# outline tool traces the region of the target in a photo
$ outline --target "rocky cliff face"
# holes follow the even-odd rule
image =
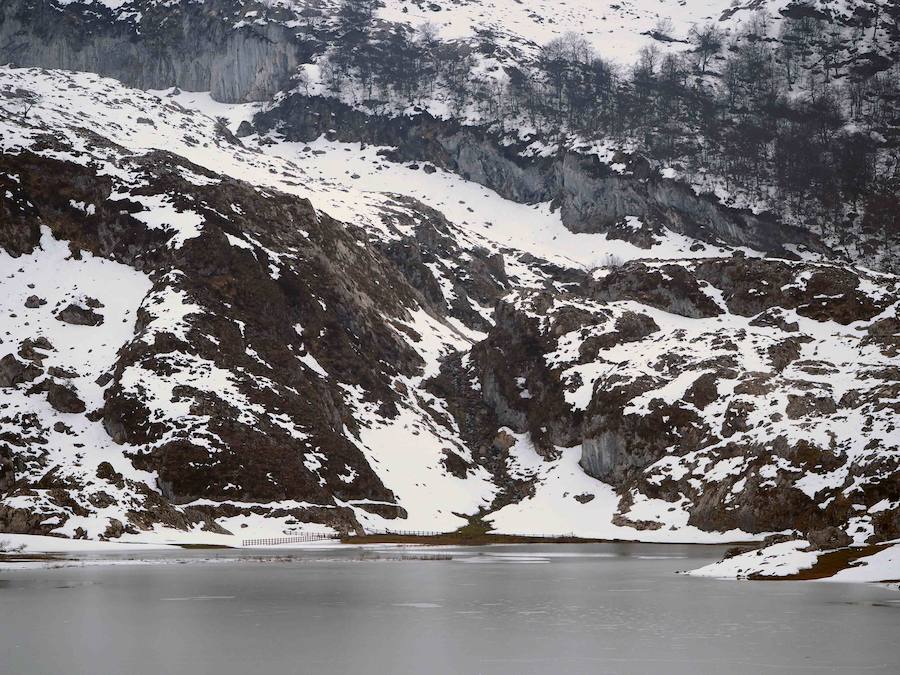
[[[239,25],[243,3],[236,0],[212,0],[204,2],[161,3],[150,0],[112,9],[101,3],[65,4],[40,0],[12,0],[0,6],[0,52],[2,60],[23,65],[93,72],[112,77],[142,89],[164,89],[175,85],[191,91],[210,91],[217,100],[228,102],[265,100],[288,84],[298,65],[309,58],[309,46],[297,40],[290,29],[279,23]]]
[[[1,360],[3,487],[0,509],[3,530],[97,537],[135,536],[158,527],[236,534],[251,526],[290,531],[316,524],[342,531],[388,526],[394,520],[449,529],[491,501],[495,488],[464,442],[443,401],[421,384],[437,372],[442,354],[463,350],[490,326],[490,307],[513,286],[550,285],[569,281],[571,273],[515,250],[502,252],[462,233],[439,213],[414,200],[394,194],[378,212],[383,228],[377,231],[334,220],[297,195],[231,178],[184,159],[187,154],[218,168],[297,191],[295,164],[271,159],[244,146],[217,121],[93,76],[17,70],[3,86],[3,152],[0,156],[4,306],[10,320],[0,343],[10,352]],[[93,128],[69,125],[71,100],[89,96]],[[148,140],[179,152],[137,149]],[[24,115],[19,105],[27,99],[38,106]],[[66,96],[38,97],[40,91],[66,91]]]
[[[619,155],[614,163],[621,168],[615,170],[598,159],[562,149],[549,156],[529,156],[527,143],[512,143],[486,128],[466,126],[422,114],[411,117],[370,116],[334,99],[293,94],[253,120],[260,133],[275,129],[289,140],[309,142],[323,135],[345,142],[359,142],[392,148],[385,156],[395,161],[426,161],[487,187],[511,200],[524,203],[552,202],[559,209],[563,224],[575,233],[610,233],[646,247],[655,234],[668,230],[708,243],[749,248],[791,257],[786,247],[818,252],[827,250],[815,235],[779,222],[772,218],[722,206],[715,198],[696,194],[688,185],[664,178],[639,156]],[[618,226],[628,217],[639,217],[647,226],[638,235]]]

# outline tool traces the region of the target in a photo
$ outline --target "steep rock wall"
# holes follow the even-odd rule
[[[508,199],[522,203],[552,202],[559,208],[563,224],[574,233],[608,233],[627,216],[637,216],[657,230],[664,228],[708,242],[747,247],[790,257],[794,256],[784,246],[792,243],[818,252],[826,249],[816,236],[808,231],[786,225],[769,216],[721,206],[712,196],[698,195],[689,186],[660,176],[641,156],[622,156],[626,169],[620,174],[598,159],[563,150],[550,157],[527,157],[518,145],[505,143],[495,134],[483,128],[465,126],[425,114],[412,117],[371,116],[333,99],[293,94],[255,118],[256,128],[262,132],[277,129],[290,140],[309,142],[324,134],[339,141],[368,143],[396,148],[387,156],[394,161],[427,161],[492,189]]]
[[[149,3],[140,17],[133,21],[115,20],[110,9],[95,3],[89,9],[75,5],[59,6],[48,0],[8,0],[0,5],[0,62],[29,66],[94,72],[142,89],[160,89],[176,86],[193,91],[209,91],[216,100],[227,102],[265,100],[283,87],[308,54],[289,29],[275,23],[234,27],[237,4],[224,0],[159,7]]]

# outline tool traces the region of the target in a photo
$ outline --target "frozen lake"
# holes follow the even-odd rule
[[[710,563],[721,555],[722,547],[607,544],[568,546],[495,546],[478,548],[352,549],[286,552],[278,559],[258,560],[249,551],[159,553],[165,564],[0,570],[0,672],[12,674],[128,674],[409,673],[900,673],[900,593],[883,587],[842,584],[782,582],[731,582],[687,577],[674,572]]]

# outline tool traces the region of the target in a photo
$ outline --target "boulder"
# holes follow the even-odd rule
[[[840,548],[850,545],[853,540],[846,532],[839,528],[834,526],[830,526],[810,532],[805,537],[810,542],[811,548],[818,550],[828,550]]]
[[[53,382],[48,385],[47,399],[51,406],[59,412],[70,413],[83,413],[86,409],[86,405],[72,388]]]
[[[791,394],[788,395],[788,404],[786,408],[787,415],[791,419],[797,419],[804,416],[821,417],[833,414],[837,411],[836,404],[830,395],[816,395],[811,392],[808,392],[802,396]]]
[[[104,320],[103,316],[90,309],[74,304],[70,304],[59,312],[55,317],[60,321],[75,325],[98,326],[102,324]]]
[[[43,370],[32,364],[26,364],[20,361],[12,354],[8,354],[0,360],[0,387],[12,387],[24,382],[29,382],[34,380],[42,374]]]
[[[41,365],[46,355],[40,352],[54,350],[54,348],[47,338],[41,336],[35,339],[29,338],[22,341],[18,353],[20,357],[36,364]]]

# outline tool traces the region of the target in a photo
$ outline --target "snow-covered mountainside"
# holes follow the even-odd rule
[[[588,3],[471,3],[243,1],[13,2],[0,9],[0,100],[0,531],[128,540],[188,538],[223,541],[301,531],[454,530],[477,518],[501,532],[674,541],[735,541],[796,534],[821,550],[900,539],[900,278],[896,276],[896,130],[889,76],[897,70],[896,14],[888,2],[771,2],[764,26],[758,3]],[[784,104],[793,117],[812,87],[849,91],[863,65],[870,70],[840,130],[817,128],[815,156],[832,157],[839,146],[867,167],[858,184],[840,183],[838,202],[825,200],[832,164],[806,165],[816,184],[798,182],[795,165],[810,148],[754,136],[763,114],[729,67],[765,34],[779,44],[778,68],[796,68]],[[690,92],[711,91],[709,120],[676,101],[668,133],[658,122],[607,126],[640,117],[639,64],[654,60],[645,106],[662,107],[662,61],[691,66]],[[614,60],[609,105],[588,125],[573,73]],[[829,25],[836,36],[858,32],[853,49],[823,69],[808,66]],[[736,131],[773,152],[726,161]],[[812,33],[788,62],[783,49],[803,21]],[[520,97],[528,91],[551,102],[530,109]],[[704,56],[703,30],[723,43]],[[457,56],[467,63],[465,77],[454,81]],[[699,138],[699,152],[682,144],[688,132]],[[732,111],[717,96],[741,99]],[[414,61],[419,81],[403,79]],[[658,153],[666,132],[673,147]]]
[[[215,101],[272,101],[260,129],[285,131],[301,140],[313,127],[307,113],[347,118],[340,106],[348,106],[371,119],[421,122],[395,125],[378,143],[440,163],[445,147],[433,158],[417,133],[434,118],[475,131],[492,152],[499,150],[509,159],[542,159],[544,166],[523,183],[509,183],[504,173],[468,171],[457,161],[446,165],[516,201],[597,202],[598,192],[615,208],[571,218],[564,207],[564,224],[575,231],[606,232],[624,215],[656,216],[665,227],[684,228],[684,220],[706,223],[700,212],[714,203],[736,210],[731,239],[745,228],[780,231],[775,242],[815,250],[825,247],[845,259],[894,272],[900,244],[897,216],[900,77],[900,11],[889,0],[778,0],[731,3],[721,0],[597,3],[574,0],[562,2],[412,2],[405,0],[179,0],[93,0],[82,2],[11,0],[0,7],[0,59],[19,65],[93,71],[146,90],[177,86],[189,91],[210,91]],[[649,172],[667,178],[666,189],[637,201],[628,189],[614,181]],[[364,140],[368,133],[318,120],[318,129]],[[581,173],[561,181],[574,161],[595,169],[584,185]]]

